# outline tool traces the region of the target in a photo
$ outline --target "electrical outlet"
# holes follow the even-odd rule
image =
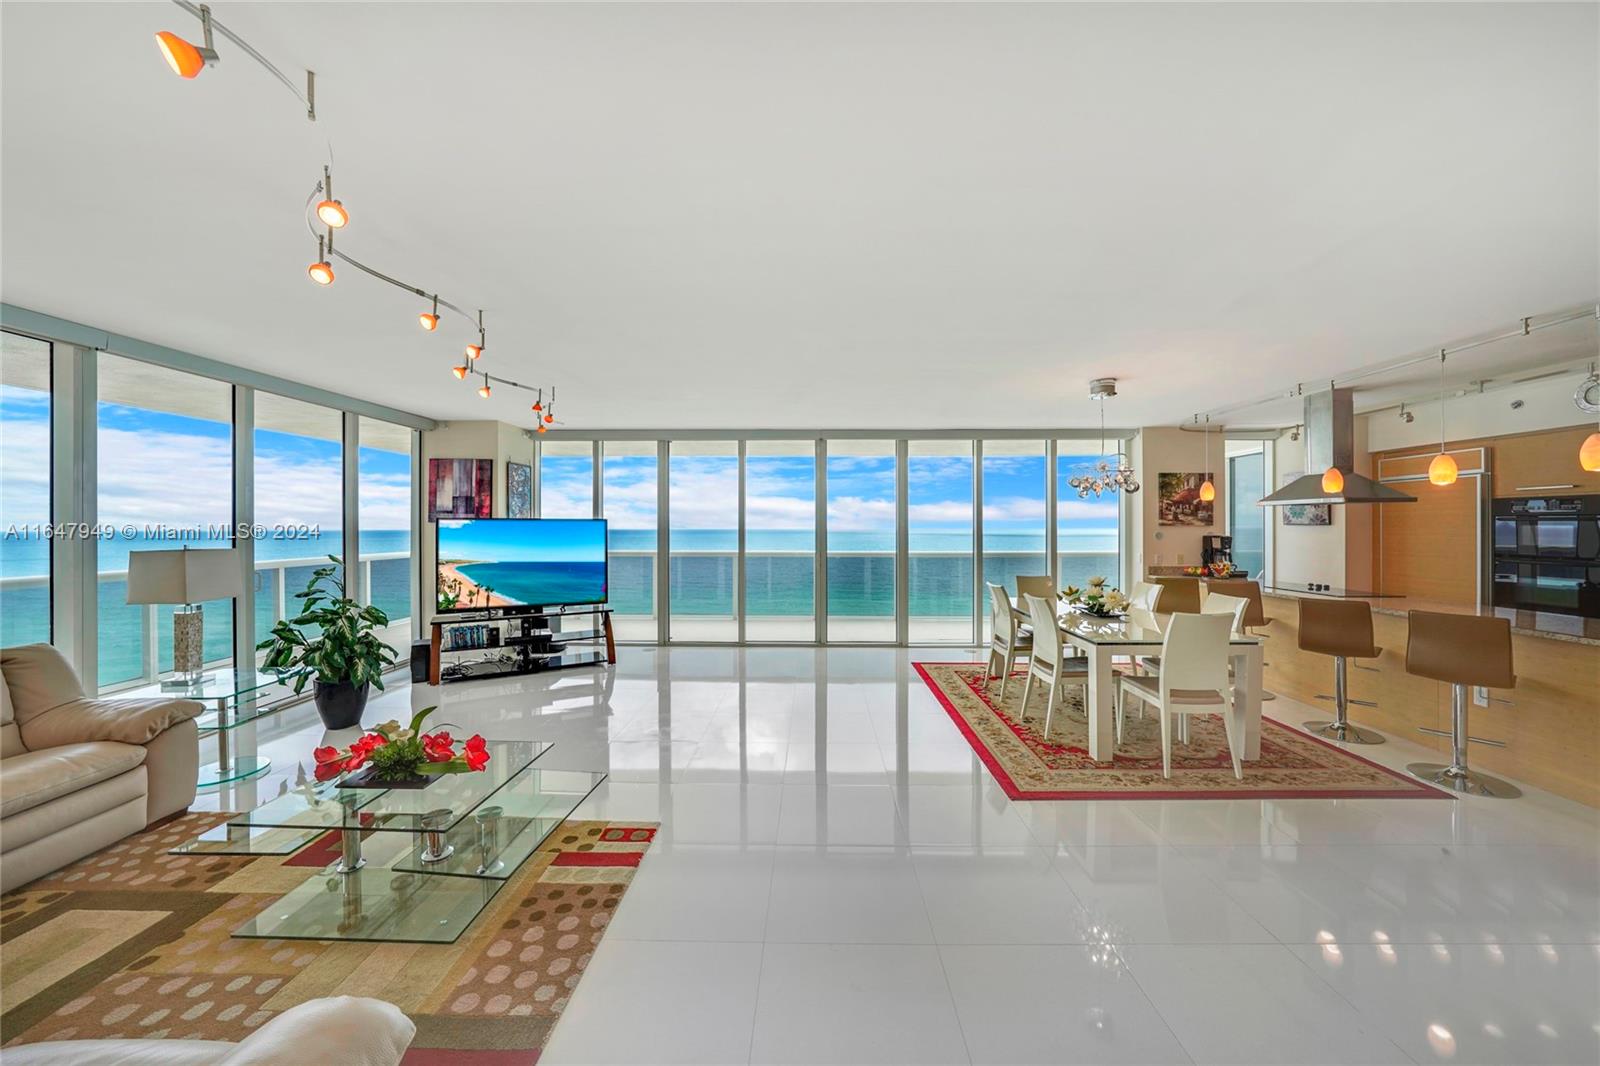
[[[1483,686],[1474,686],[1472,689],[1472,702],[1477,706],[1484,707],[1488,707],[1489,703],[1489,696],[1488,689]]]

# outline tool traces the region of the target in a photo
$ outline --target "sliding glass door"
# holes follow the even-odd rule
[[[1226,483],[1228,514],[1228,533],[1233,537],[1232,558],[1235,565],[1244,569],[1250,577],[1260,579],[1265,569],[1266,520],[1270,512],[1257,504],[1266,493],[1266,460],[1264,443],[1260,441],[1228,441],[1226,445],[1228,469]]]
[[[414,430],[372,418],[358,418],[358,511],[360,584],[365,600],[384,611],[391,623],[383,639],[398,649],[410,646],[414,629],[411,613],[414,571],[411,535],[412,493],[412,442]]]
[[[1099,462],[1116,463],[1116,444],[1108,442],[1104,456],[1097,442],[1078,440],[1059,440],[1057,444],[1057,512],[1055,519],[1058,582],[1061,587],[1071,586],[1084,587],[1092,577],[1104,577],[1113,585],[1121,584],[1120,520],[1123,497],[1120,492],[1080,497],[1078,491],[1069,484],[1070,477],[1095,473]]]
[[[670,446],[669,477],[669,635],[671,640],[697,642],[733,642],[738,640],[737,609],[740,597],[737,585],[739,510],[739,472],[738,443],[730,441],[694,442],[673,441]]]
[[[1045,442],[1038,440],[1006,440],[984,440],[982,474],[983,492],[983,582],[1003,586],[1011,596],[1017,595],[1017,576],[1049,576],[1045,539],[1047,526]],[[988,611],[984,612],[986,634],[989,630]]]
[[[657,638],[656,566],[658,545],[658,469],[657,444],[653,441],[602,442],[602,516],[608,520],[609,556],[609,600],[618,639],[654,642]]]
[[[911,643],[970,643],[974,638],[974,442],[966,440],[911,441],[907,445],[908,543],[908,638]]]
[[[896,639],[895,568],[896,506],[896,443],[892,440],[828,441],[826,471],[827,493],[827,581],[828,639],[832,642],[892,642]]]
[[[745,639],[754,642],[812,642],[815,637],[816,521],[816,444],[812,441],[777,441],[755,440],[747,442],[745,466]]]
[[[299,610],[294,595],[306,589],[316,569],[327,564],[329,555],[347,560],[343,538],[343,416],[339,410],[260,391],[255,396],[254,470],[256,524],[266,527],[267,536],[255,539],[256,634],[263,638],[279,618],[292,618]]]
[[[52,345],[47,342],[9,333],[0,334],[0,517],[5,527],[0,534],[0,647],[51,641],[51,605],[52,539],[42,533],[51,521],[51,416]]]

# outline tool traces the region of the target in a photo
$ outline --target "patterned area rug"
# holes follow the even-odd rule
[[[1190,722],[1190,744],[1174,743],[1171,779],[1163,779],[1159,721],[1152,707],[1141,720],[1130,708],[1122,741],[1109,765],[1090,760],[1081,687],[1062,688],[1048,738],[1044,736],[1045,690],[1035,684],[1025,721],[1018,720],[1025,677],[1014,674],[1001,701],[998,681],[986,686],[986,666],[978,663],[914,663],[916,669],[1010,799],[1028,800],[1217,798],[1449,798],[1443,792],[1264,716],[1260,761],[1244,763],[1244,780],[1234,779],[1221,715],[1195,715]]]
[[[0,1038],[8,1044],[109,1037],[236,1040],[277,1013],[313,997],[349,994],[384,999],[406,1011],[418,1028],[406,1066],[505,1066],[535,1063],[657,830],[653,823],[564,822],[505,885],[462,936],[450,945],[235,939],[228,934],[288,889],[319,872],[317,867],[294,863],[295,856],[171,855],[166,852],[227,819],[227,813],[190,814],[133,837],[0,898],[0,952],[4,966],[4,1012],[0,1016]]]

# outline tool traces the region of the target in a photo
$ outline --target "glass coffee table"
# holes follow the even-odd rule
[[[453,942],[518,868],[605,778],[605,773],[541,769],[537,763],[552,745],[529,741],[488,741],[490,762],[482,772],[442,775],[421,788],[342,788],[335,781],[287,792],[259,808],[228,819],[219,843],[182,848],[227,853],[226,837],[233,835],[244,853],[279,853],[290,849],[255,845],[259,839],[301,842],[306,850],[327,847],[326,867],[233,932],[237,937],[432,942]],[[334,831],[338,842],[317,843]]]
[[[280,703],[261,702],[267,690],[282,683],[280,675],[270,672],[218,670],[207,672],[195,681],[184,683],[169,680],[114,694],[119,697],[163,697],[194,700],[208,705],[208,710],[195,719],[201,735],[215,735],[218,749],[218,760],[199,767],[197,788],[205,788],[258,775],[270,768],[271,760],[261,756],[233,756],[230,731],[287,708]]]

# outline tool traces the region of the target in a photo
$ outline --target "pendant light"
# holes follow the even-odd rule
[[[1440,434],[1440,452],[1430,463],[1428,469],[1428,480],[1434,485],[1442,487],[1454,484],[1458,476],[1458,464],[1445,450],[1445,423],[1444,418],[1445,402],[1444,369],[1446,350],[1440,349],[1440,410],[1439,414]]]
[[[464,381],[469,372],[469,367],[464,364],[451,367],[452,372],[456,379]]]
[[[308,276],[316,283],[324,286],[331,285],[335,279],[334,272],[326,257],[331,251],[331,239],[326,239],[319,235],[318,240],[319,244],[317,260],[307,268]]]
[[[1205,436],[1205,479],[1199,489],[1199,499],[1203,502],[1213,502],[1216,497],[1216,489],[1211,477],[1212,472],[1209,457],[1209,416],[1207,416],[1204,432]]]
[[[435,293],[432,303],[432,311],[418,314],[419,323],[424,330],[432,332],[437,329],[439,320],[438,311],[438,298]]]
[[[1600,430],[1589,434],[1580,447],[1579,452],[1579,459],[1582,469],[1589,472],[1600,472]],[[1600,391],[1600,374],[1592,369],[1589,377],[1578,390],[1577,398],[1580,407],[1600,411],[1600,404],[1589,405],[1587,398],[1590,389]]]

